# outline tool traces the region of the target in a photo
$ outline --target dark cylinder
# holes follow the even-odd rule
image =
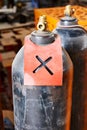
[[[26,46],[23,46],[16,56],[13,62],[12,67],[12,79],[13,91],[14,111],[15,130],[69,130],[70,128],[70,118],[71,108],[72,88],[72,84],[73,70],[73,66],[71,61],[67,53],[63,48],[62,50],[63,70],[63,76],[62,80],[63,80],[62,86],[44,85],[24,85],[24,47]],[[36,32],[37,33],[37,37],[34,31],[29,37],[28,35],[28,39],[32,40],[32,42],[36,47],[39,46],[42,48],[43,48],[54,43],[55,40],[56,42],[56,38],[53,39],[53,34],[49,32],[43,35]],[[44,63],[45,68],[47,72],[47,67],[46,67]],[[40,39],[40,40],[37,40],[38,38],[38,34]],[[45,54],[47,57],[48,52]],[[47,41],[47,45],[45,42],[43,41]],[[36,43],[35,44],[35,40],[36,38]],[[48,40],[46,39],[44,38],[48,38]],[[41,76],[40,74],[39,78]],[[33,42],[34,39],[34,44]],[[39,42],[38,44],[37,41]],[[41,43],[42,40],[42,45]],[[35,39],[34,37],[35,35]]]
[[[62,42],[62,46],[66,49],[69,54],[72,61],[73,61],[74,68],[74,72],[73,89],[72,105],[71,122],[71,130],[86,130],[87,128],[87,32],[83,29],[85,28],[80,27],[77,22],[77,19],[70,16],[65,16],[65,17],[61,19],[55,31],[53,31],[59,35],[60,35]]]

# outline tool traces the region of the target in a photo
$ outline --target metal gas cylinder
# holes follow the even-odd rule
[[[62,46],[66,49],[70,56],[72,61],[73,61],[74,67],[74,73],[73,90],[72,108],[71,121],[71,130],[86,130],[87,128],[87,33],[85,29],[79,25],[78,24],[78,20],[76,18],[72,17],[73,10],[71,6],[69,4],[67,7],[66,5],[65,16],[65,17],[60,19],[60,22],[59,22],[57,27],[54,31],[54,33],[58,33],[56,34],[60,35],[62,42]]]
[[[46,23],[46,18],[45,16],[41,16],[39,22],[37,26],[38,30],[34,31],[29,35],[25,37],[25,41],[24,45],[20,50],[16,56],[12,64],[12,78],[13,94],[14,112],[15,130],[69,130],[70,124],[71,103],[72,93],[72,84],[73,70],[73,66],[71,61],[68,55],[65,50],[61,48],[60,38],[58,37],[55,38],[53,33],[49,31],[46,31],[47,21]]]

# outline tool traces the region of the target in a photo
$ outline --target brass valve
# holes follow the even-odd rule
[[[71,5],[67,5],[64,11],[64,14],[67,16],[72,16],[72,15],[75,11],[76,10],[72,8]]]
[[[39,21],[37,25],[37,29],[41,31],[45,31],[46,29],[47,23],[46,16],[44,15],[42,16],[40,16]]]

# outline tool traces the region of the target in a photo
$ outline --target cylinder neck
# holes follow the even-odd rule
[[[30,38],[32,42],[38,45],[45,45],[53,43],[55,40],[54,34],[52,32],[48,31],[44,31],[36,30],[38,31],[34,31],[31,33],[31,37]]]
[[[49,31],[47,31],[47,23],[46,16],[44,15],[42,16],[40,16],[39,21],[37,25],[37,29],[39,29],[31,33],[31,38],[29,39],[31,39],[33,43],[40,45],[46,45],[51,43],[54,42],[55,38],[53,33]]]
[[[61,18],[59,24],[63,26],[69,26],[74,25],[78,25],[78,20],[76,18],[68,16],[64,16],[66,17]]]

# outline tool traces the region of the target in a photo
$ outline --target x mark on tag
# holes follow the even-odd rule
[[[48,67],[46,64],[53,58],[51,57],[47,58],[44,62],[39,56],[36,56],[37,59],[41,64],[32,72],[35,73],[41,69],[39,68],[45,67],[46,70],[52,75],[53,75],[53,73]]]

